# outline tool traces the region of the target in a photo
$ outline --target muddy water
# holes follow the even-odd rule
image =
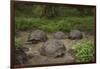
[[[56,58],[48,57],[40,55],[39,51],[41,46],[42,46],[44,42],[41,42],[37,44],[28,44],[27,42],[28,34],[30,33],[26,32],[21,32],[19,37],[16,38],[22,45],[26,47],[31,48],[31,52],[33,56],[33,57],[29,59],[29,64],[32,65],[39,65],[43,64],[41,65],[46,64],[52,64],[65,63],[70,63],[75,62],[74,59],[75,61],[75,57],[73,57],[73,55],[68,52],[69,50],[73,48],[73,44],[74,45],[82,40],[75,40],[65,39],[60,40],[64,43],[64,44],[66,48],[66,54],[62,57]],[[54,38],[50,35],[52,34],[47,34],[48,38],[48,39],[52,39]],[[92,40],[93,42],[93,36],[89,36],[88,39]],[[81,39],[83,40],[86,39],[85,37],[84,39]]]

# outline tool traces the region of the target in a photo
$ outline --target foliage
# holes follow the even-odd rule
[[[15,9],[15,29],[16,31],[20,31],[24,30],[25,31],[27,30],[40,29],[46,32],[54,32],[59,31],[68,32],[73,29],[77,29],[81,31],[89,32],[90,33],[94,33],[95,28],[94,21],[94,17],[92,13],[93,8],[89,7],[70,7],[66,5],[67,6],[61,5],[51,5],[45,4],[47,5],[39,4],[27,4],[19,3],[21,4],[16,4]],[[95,47],[94,46],[90,40],[82,40],[82,41],[74,45],[76,46],[74,46],[76,61],[79,62],[89,62],[93,60],[94,59],[95,51],[94,52]],[[22,46],[21,42],[15,39],[15,45],[16,49],[18,49],[22,47]]]
[[[49,4],[47,5],[46,5],[42,8],[44,8],[42,12],[42,17],[45,17],[49,19],[53,18],[57,16],[57,9],[55,8],[58,8],[54,5]]]
[[[19,3],[16,4],[15,5],[15,16],[19,16],[26,17],[34,16],[32,14],[34,13],[32,11],[33,5],[29,4]]]
[[[68,32],[72,29],[80,29],[78,30],[93,32],[94,28],[93,26],[94,26],[93,22],[94,22],[92,17],[68,17],[58,18],[50,20],[51,19],[37,18],[28,18],[22,17],[24,18],[20,17],[16,17],[15,21],[15,25],[17,30],[25,30],[36,29],[40,29],[45,31],[48,32],[63,31]]]
[[[68,32],[72,29],[78,29],[83,31],[87,31],[91,33],[92,31],[94,34],[94,18],[92,13],[92,9],[94,8],[88,7],[83,7],[85,6],[79,7],[74,7],[61,5],[51,4],[31,4],[17,3],[15,7],[15,22],[16,30],[25,30],[36,29],[40,29],[45,31],[48,32],[63,31]]]
[[[16,39],[15,41],[15,46],[16,50],[21,48],[22,46]]]
[[[88,16],[86,15],[90,16],[91,15],[92,17],[93,13],[92,12],[93,8],[91,7],[87,7],[83,6],[77,7],[78,6],[74,7],[67,6],[52,4],[31,4],[17,3],[15,6],[15,11],[16,9],[15,13],[16,11],[16,16],[31,17],[42,17],[40,16],[48,18],[52,18],[60,16]]]
[[[86,40],[84,41],[79,43],[75,45],[75,50],[74,48],[75,51],[75,55],[77,63],[78,62],[92,62],[94,59],[95,53],[94,49],[95,51],[95,48],[91,41]]]

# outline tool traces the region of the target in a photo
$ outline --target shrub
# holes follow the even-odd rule
[[[94,59],[95,54],[95,50],[94,46],[91,41],[87,41],[87,40],[83,42],[81,42],[75,45],[75,50],[74,48],[75,52],[76,62],[92,62]]]

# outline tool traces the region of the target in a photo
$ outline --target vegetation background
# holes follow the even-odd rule
[[[54,4],[36,4],[38,3],[34,4],[36,3],[31,4],[25,3],[18,3],[16,4],[15,5],[15,16],[16,16],[15,18],[16,30],[23,30],[38,29],[36,28],[43,30],[47,32],[63,31],[69,32],[72,29],[78,29],[82,31],[86,31],[92,33],[94,32],[94,25],[95,27],[94,21],[95,23],[94,18],[94,8],[89,6],[88,7],[86,6],[77,6],[79,7],[75,6],[60,5]]]

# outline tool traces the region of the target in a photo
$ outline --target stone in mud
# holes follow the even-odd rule
[[[31,50],[33,49],[29,46],[26,45],[22,47],[23,50],[29,59],[36,57],[34,56],[39,56],[40,54],[38,50]]]
[[[55,39],[50,39],[52,40],[49,40],[43,44],[43,45],[40,50],[40,54],[45,56],[57,58],[55,57],[61,57],[65,55],[66,48],[65,47],[63,43],[59,40]]]
[[[69,34],[69,39],[73,39],[71,40],[78,39],[82,39],[83,37],[82,31],[81,33],[79,30],[71,30],[71,32]]]
[[[41,42],[45,42],[47,40],[47,36],[45,32],[40,30],[36,30],[33,32],[31,32],[28,38],[28,42],[32,42],[33,44],[36,43]]]
[[[56,39],[62,39],[66,38],[65,35],[66,34],[60,31],[55,33],[54,32],[53,37]]]
[[[16,49],[15,52],[15,65],[23,65],[28,63],[28,58],[26,53],[20,48],[18,49]]]

